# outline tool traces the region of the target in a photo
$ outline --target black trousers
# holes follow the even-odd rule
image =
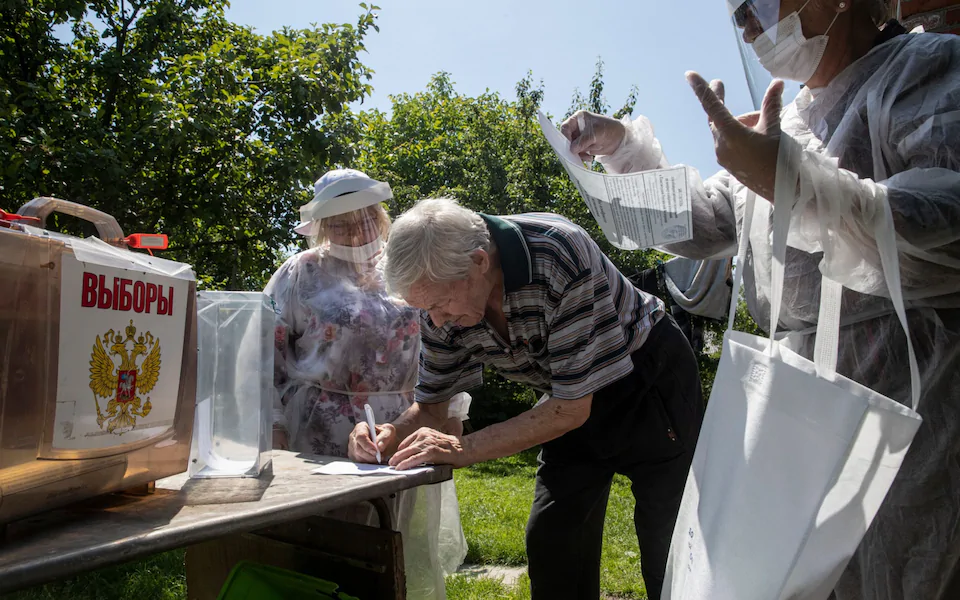
[[[628,476],[636,503],[634,519],[641,555],[642,572],[650,600],[659,600],[672,533],[704,413],[704,406],[696,358],[687,340],[671,317],[666,316],[654,327],[644,345],[632,355],[634,372],[594,394],[590,418],[583,426],[543,445],[539,459],[535,497],[525,534],[533,600],[597,600],[600,595],[600,567],[603,527],[609,491],[615,472]]]

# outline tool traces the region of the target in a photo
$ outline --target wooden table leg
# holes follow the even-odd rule
[[[156,490],[156,481],[152,481],[123,490],[122,493],[135,496],[146,496],[154,494]]]
[[[241,559],[288,569],[337,583],[341,591],[365,600],[401,600],[405,598],[405,581],[401,535],[387,527],[376,528],[320,517],[314,517],[245,534],[230,536],[188,547],[186,554],[188,600],[215,600],[231,570]]]

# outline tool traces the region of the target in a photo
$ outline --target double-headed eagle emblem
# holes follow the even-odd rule
[[[138,417],[147,417],[152,407],[149,397],[141,398],[152,391],[159,378],[161,363],[161,350],[159,342],[149,331],[138,336],[132,320],[125,330],[124,335],[111,329],[95,340],[90,363],[90,388],[93,392],[96,404],[98,426],[103,430],[105,421],[107,432],[121,434],[134,428]],[[109,398],[105,411],[101,411],[100,398]]]

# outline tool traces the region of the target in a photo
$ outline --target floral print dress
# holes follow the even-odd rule
[[[291,450],[323,455],[346,456],[348,436],[356,424],[365,420],[364,405],[370,403],[378,423],[391,422],[411,405],[416,382],[420,347],[419,313],[388,296],[374,265],[350,263],[328,255],[320,248],[300,253],[290,258],[273,276],[265,291],[271,298],[278,313],[276,333],[274,422],[287,431]]]

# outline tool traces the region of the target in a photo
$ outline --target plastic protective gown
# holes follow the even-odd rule
[[[803,90],[782,113],[782,130],[802,146],[801,183],[792,219],[786,259],[783,304],[778,330],[791,348],[811,359],[819,305],[821,271],[844,285],[838,372],[889,397],[910,404],[910,377],[904,333],[889,303],[876,245],[867,223],[872,216],[875,185],[886,186],[897,232],[903,288],[921,375],[922,393],[919,410],[924,420],[892,488],[835,591],[837,599],[926,600],[960,598],[955,574],[960,556],[960,196],[960,36],[913,34],[901,35],[874,48],[822,90]],[[663,249],[690,258],[733,256],[745,206],[746,188],[725,171],[703,182],[692,168],[694,240]],[[762,201],[757,203],[744,274],[746,304],[757,323],[769,324],[772,206]],[[645,118],[636,121],[618,152],[600,160],[612,170],[655,168],[666,164]]]
[[[346,457],[349,434],[357,423],[365,421],[364,404],[370,403],[378,423],[391,422],[412,404],[419,363],[420,340],[418,311],[398,304],[386,294],[375,263],[347,262],[331,255],[325,246],[294,255],[275,273],[265,290],[277,309],[274,422],[287,431],[291,451]],[[445,599],[444,574],[455,571],[465,557],[466,543],[462,533],[454,483],[450,481],[400,492],[390,504],[395,525],[402,533],[407,577],[407,597],[414,599]],[[365,504],[330,514],[335,517],[367,524],[377,524],[374,509]]]

